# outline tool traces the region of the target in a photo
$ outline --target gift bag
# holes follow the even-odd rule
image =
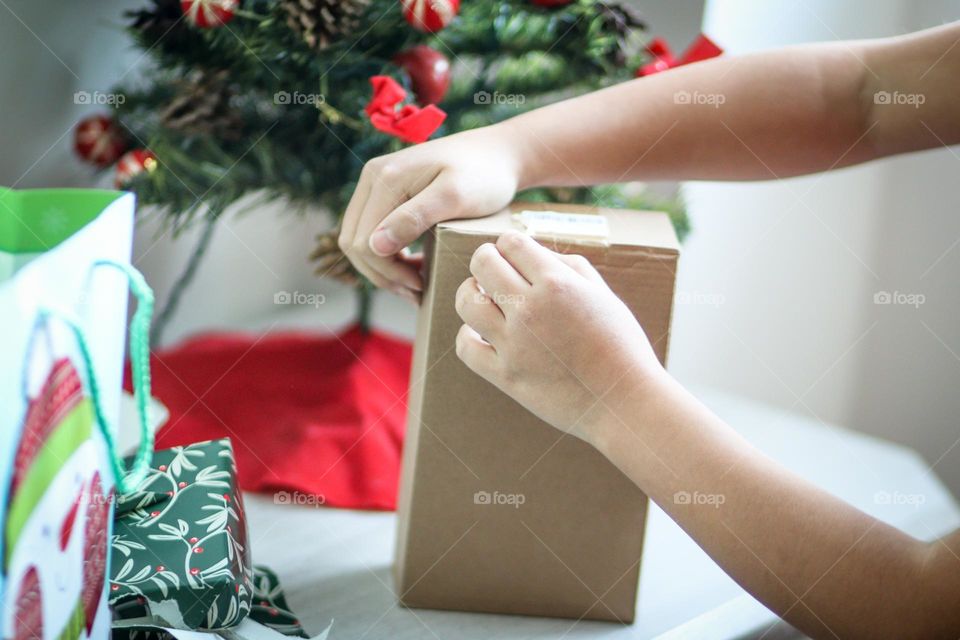
[[[153,296],[129,265],[134,200],[132,194],[78,189],[19,191],[0,189],[0,420],[0,628],[5,639],[107,639],[110,629],[106,590],[109,539],[115,492],[137,483],[145,473],[152,448],[147,409],[149,382],[146,336]],[[128,279],[140,301],[130,332],[141,430],[141,446],[129,476],[114,446],[121,388]]]

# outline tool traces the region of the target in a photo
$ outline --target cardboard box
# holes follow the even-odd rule
[[[491,217],[442,223],[435,228],[425,246],[427,284],[419,318],[412,371],[408,423],[399,500],[395,577],[400,604],[415,607],[580,618],[633,622],[648,498],[627,478],[588,444],[547,425],[467,368],[454,353],[455,336],[462,323],[454,308],[455,291],[469,275],[468,265],[475,248],[518,226],[512,215],[526,209],[603,215],[609,227],[608,243],[537,238],[555,251],[584,254],[634,313],[646,331],[661,362],[666,360],[679,242],[665,214],[550,204],[518,203]]]

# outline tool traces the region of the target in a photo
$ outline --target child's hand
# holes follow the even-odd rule
[[[378,286],[388,288],[402,295],[416,297],[423,287],[415,263],[400,252],[436,223],[453,218],[479,217],[496,212],[511,201],[517,188],[518,168],[511,139],[494,126],[466,132],[429,142],[372,160],[364,166],[360,179],[344,216],[339,246],[359,271]]]
[[[641,328],[629,310],[608,287],[594,268],[581,256],[556,254],[522,233],[508,231],[494,244],[483,244],[475,253],[469,266],[473,277],[463,282],[456,296],[456,309],[465,323],[457,336],[456,351],[465,364],[542,419],[559,428],[590,442],[596,425],[618,401],[618,390],[647,388],[649,383],[666,375]]]

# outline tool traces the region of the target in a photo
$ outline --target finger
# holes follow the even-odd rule
[[[420,291],[423,285],[417,269],[392,255],[386,256],[377,256],[370,249],[369,235],[385,214],[402,201],[406,194],[395,185],[391,184],[381,178],[376,180],[370,190],[369,196],[360,217],[350,248],[350,257],[355,263],[362,262],[366,270],[377,273],[382,279],[393,285],[391,288],[402,286],[415,291]]]
[[[391,289],[392,292],[417,307],[421,304],[422,296],[420,292],[411,290],[401,286]]]
[[[362,169],[360,177],[343,216],[341,224],[341,230],[338,240],[338,244],[341,250],[346,254],[352,245],[359,218],[369,196],[372,181],[371,176],[374,170],[372,165],[369,161]]]
[[[530,286],[523,278],[500,253],[495,245],[486,242],[474,252],[470,264],[470,272],[476,279],[480,287],[492,298],[494,303],[502,307],[501,301],[514,298],[522,294]]]
[[[370,247],[374,254],[382,256],[392,255],[411,244],[437,222],[457,217],[459,210],[459,197],[452,178],[441,174],[411,198],[397,207],[386,215],[370,237]]]
[[[364,254],[359,257],[366,266],[377,273],[391,284],[389,288],[402,287],[417,292],[422,291],[423,287],[419,268],[397,256],[383,257],[374,256],[369,254]]]
[[[495,344],[503,326],[504,316],[501,310],[494,304],[490,298],[479,289],[476,279],[471,277],[464,281],[458,289],[455,299],[455,306],[458,314],[464,322],[477,332],[488,342]]]
[[[563,254],[555,253],[561,261],[583,277],[594,282],[603,283],[603,278],[588,260],[584,256],[577,254]]]
[[[379,288],[389,289],[395,285],[371,268],[362,260],[360,258],[351,260],[355,268],[375,286]]]
[[[455,343],[457,355],[467,367],[482,377],[490,381],[496,368],[497,355],[493,346],[483,340],[475,330],[464,324],[458,332]]]
[[[414,268],[421,272],[424,264],[424,254],[421,250],[415,253],[411,252],[408,249],[400,254],[400,259]]]
[[[558,265],[563,264],[558,255],[541,245],[528,235],[515,231],[508,231],[500,236],[497,242],[497,248],[503,256],[525,280],[533,284],[545,273],[555,269]]]

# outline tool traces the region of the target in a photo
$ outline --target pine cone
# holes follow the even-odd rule
[[[631,32],[635,29],[645,30],[647,25],[641,15],[632,7],[626,4],[601,0],[597,6],[598,12],[602,17],[605,27],[616,35],[617,47],[611,52],[610,59],[618,66],[625,64],[627,57],[626,52],[629,46],[629,39]]]
[[[169,129],[192,135],[212,135],[223,138],[234,138],[238,136],[242,120],[230,103],[232,95],[227,83],[228,70],[221,70],[214,72],[201,71],[190,80],[183,83],[178,93],[160,113],[160,119],[163,126]]]
[[[351,35],[359,25],[361,18],[371,0],[281,0],[281,5],[287,14],[287,24],[296,33],[312,48],[319,51],[324,49],[343,37]]]
[[[339,247],[337,241],[340,231],[338,227],[330,231],[317,235],[317,247],[310,256],[310,260],[316,262],[317,266],[314,273],[319,277],[331,277],[345,284],[356,287],[361,284],[361,279],[358,273]]]

